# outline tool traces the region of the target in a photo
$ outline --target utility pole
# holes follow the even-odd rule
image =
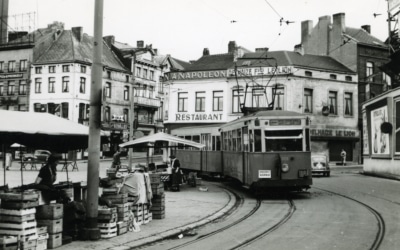
[[[135,94],[134,96],[135,80],[135,72],[136,56],[136,52],[133,52],[133,56],[131,60],[132,83],[132,87],[131,96],[132,96],[131,100],[130,113],[129,118],[130,116],[129,127],[129,140],[133,140],[133,133],[135,128],[134,127],[135,118],[134,113],[134,100]],[[128,154],[129,162],[129,168],[132,168],[133,160],[133,150],[130,146],[129,151],[129,156]]]
[[[102,63],[103,45],[102,31],[103,29],[103,0],[95,0],[94,23],[94,33],[93,56],[93,61],[91,74],[90,105],[89,127],[88,158],[87,187],[87,196],[86,219],[83,238],[87,240],[96,240],[100,239],[100,231],[97,224],[98,210],[99,169],[100,159],[100,150],[101,140],[100,136],[101,128],[101,112],[102,90],[102,75],[103,67]]]

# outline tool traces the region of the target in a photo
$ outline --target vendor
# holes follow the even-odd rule
[[[53,189],[53,185],[57,178],[57,174],[56,167],[58,163],[58,160],[54,155],[50,155],[47,160],[46,164],[41,168],[37,177],[34,184],[46,186]]]
[[[173,155],[170,156],[171,162],[172,171],[171,180],[171,190],[174,191],[180,191],[180,185],[182,182],[182,177],[180,167],[180,163],[178,159]]]

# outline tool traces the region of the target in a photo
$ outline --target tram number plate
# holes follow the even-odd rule
[[[259,170],[259,178],[271,178],[271,170]]]
[[[299,170],[298,174],[299,176],[299,178],[307,177],[308,175],[308,171],[306,170]]]

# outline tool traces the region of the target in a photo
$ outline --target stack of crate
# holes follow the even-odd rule
[[[126,233],[128,228],[127,227],[131,210],[132,208],[132,203],[130,202],[125,202],[127,203],[119,204],[113,204],[114,208],[115,206],[117,210],[117,221],[118,219],[117,226],[117,231],[118,235],[120,235]]]
[[[1,241],[7,245],[11,246],[11,250],[15,244],[15,238],[17,238],[17,248],[24,250],[35,250],[37,242],[37,223],[35,217],[36,210],[35,208],[39,203],[39,196],[38,192],[31,190],[25,191],[15,191],[3,193],[0,193],[1,204],[0,213],[0,235],[4,236]]]
[[[98,209],[98,226],[100,230],[101,238],[111,238],[117,236],[117,208],[113,207],[113,208],[106,207],[101,205]]]
[[[149,174],[150,178],[150,181],[153,195],[160,195],[164,193],[164,182],[161,181],[161,175],[156,173],[151,173]]]
[[[165,217],[165,193],[163,193],[159,195],[153,195],[152,202],[152,206],[150,209],[151,215],[149,216],[153,219],[164,219]]]
[[[48,246],[48,241],[49,235],[47,231],[47,226],[43,226],[41,227],[37,227],[37,231],[38,237],[37,241],[36,250],[43,250],[48,249],[47,244]]]
[[[48,237],[47,242],[47,248],[50,249],[56,248],[62,245],[63,222],[64,208],[63,204],[51,203],[52,204],[38,206],[36,213],[36,218],[38,226],[47,228]]]
[[[132,211],[134,215],[134,218],[136,222],[138,225],[142,225],[143,223],[143,204],[136,204],[132,205]]]

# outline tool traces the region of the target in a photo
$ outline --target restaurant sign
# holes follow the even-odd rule
[[[209,121],[222,121],[222,118],[223,114],[176,114],[175,119],[175,121],[179,122],[182,121],[192,122]]]

